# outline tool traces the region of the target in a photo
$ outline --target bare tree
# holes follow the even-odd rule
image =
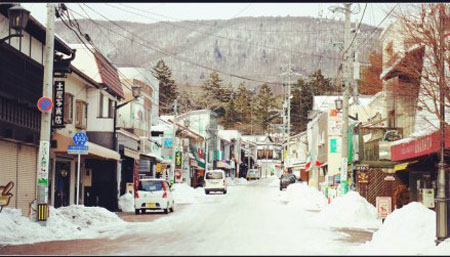
[[[450,99],[449,90],[447,90],[446,81],[449,81],[448,75],[449,53],[449,39],[445,36],[449,29],[448,15],[450,12],[450,5],[443,3],[427,3],[418,5],[408,5],[407,9],[399,10],[396,14],[398,31],[399,35],[403,41],[402,51],[393,52],[392,45],[387,45],[384,50],[387,56],[391,55],[386,65],[391,67],[388,71],[384,73],[385,79],[393,78],[386,83],[388,91],[392,92],[394,99],[399,99],[406,104],[405,108],[413,108],[412,117],[415,117],[415,124],[416,130],[421,130],[434,128],[438,128],[440,119],[439,104],[440,89],[443,89],[447,100],[447,107]]]

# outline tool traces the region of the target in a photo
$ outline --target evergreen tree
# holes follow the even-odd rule
[[[278,113],[276,102],[271,88],[268,84],[264,83],[261,87],[257,96],[256,97],[254,112],[252,112],[256,115],[258,123],[261,127],[264,133],[266,132],[271,119]]]
[[[248,90],[243,82],[241,82],[236,93],[235,105],[236,113],[236,117],[237,121],[245,123],[250,123],[251,109],[251,105],[252,97],[250,91]]]
[[[155,78],[159,80],[159,114],[167,114],[173,111],[173,105],[174,101],[178,96],[177,86],[172,78],[172,73],[169,67],[168,67],[161,58],[153,68],[152,73]]]
[[[231,98],[228,103],[226,107],[225,120],[224,120],[226,129],[227,128],[233,128],[235,123],[239,121],[238,120],[236,109],[235,100],[232,98]]]

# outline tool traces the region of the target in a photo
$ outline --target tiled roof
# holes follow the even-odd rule
[[[117,70],[106,58],[96,51],[94,51],[94,54],[101,78],[102,83],[100,83],[100,84],[109,88],[113,93],[122,98],[124,98],[124,94],[120,81],[119,75]]]

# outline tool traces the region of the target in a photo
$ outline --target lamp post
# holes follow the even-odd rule
[[[23,31],[26,27],[29,17],[30,12],[21,6],[19,4],[8,9],[9,28],[15,30],[17,34],[11,34],[1,39],[0,38],[0,43],[2,43],[9,39],[13,37],[23,37]]]
[[[448,238],[448,206],[448,192],[447,190],[448,176],[445,171],[445,161],[444,157],[445,145],[445,92],[446,88],[445,81],[445,69],[444,50],[443,46],[444,42],[444,38],[450,34],[444,36],[445,10],[445,5],[441,3],[439,13],[439,53],[438,58],[439,66],[438,70],[439,74],[439,88],[440,97],[439,95],[440,108],[440,161],[438,165],[437,180],[436,209],[436,245]]]

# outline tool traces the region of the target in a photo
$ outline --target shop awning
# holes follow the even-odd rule
[[[136,160],[139,160],[140,158],[140,154],[139,152],[128,148],[124,148],[124,155],[128,157],[132,158]]]
[[[87,142],[85,145],[89,147],[89,155],[93,155],[102,158],[107,159],[120,160],[120,154],[117,152],[107,148],[91,142]]]
[[[163,158],[162,160],[162,157],[153,153],[149,153],[151,152],[147,153],[141,153],[141,155],[153,158],[157,159],[155,160],[161,162],[165,161],[164,160]]]
[[[230,169],[233,168],[228,164],[222,161],[218,161],[217,163],[217,167],[219,168]]]
[[[99,158],[106,159],[120,160],[120,154],[117,152],[110,149],[91,142],[86,142],[85,146],[88,146],[89,150],[87,157],[95,157]],[[66,153],[67,155],[68,146],[70,145],[74,145],[72,138],[63,135],[56,132],[53,136],[53,140],[56,140],[57,144],[57,146],[58,147],[50,149],[54,152],[59,153]]]

